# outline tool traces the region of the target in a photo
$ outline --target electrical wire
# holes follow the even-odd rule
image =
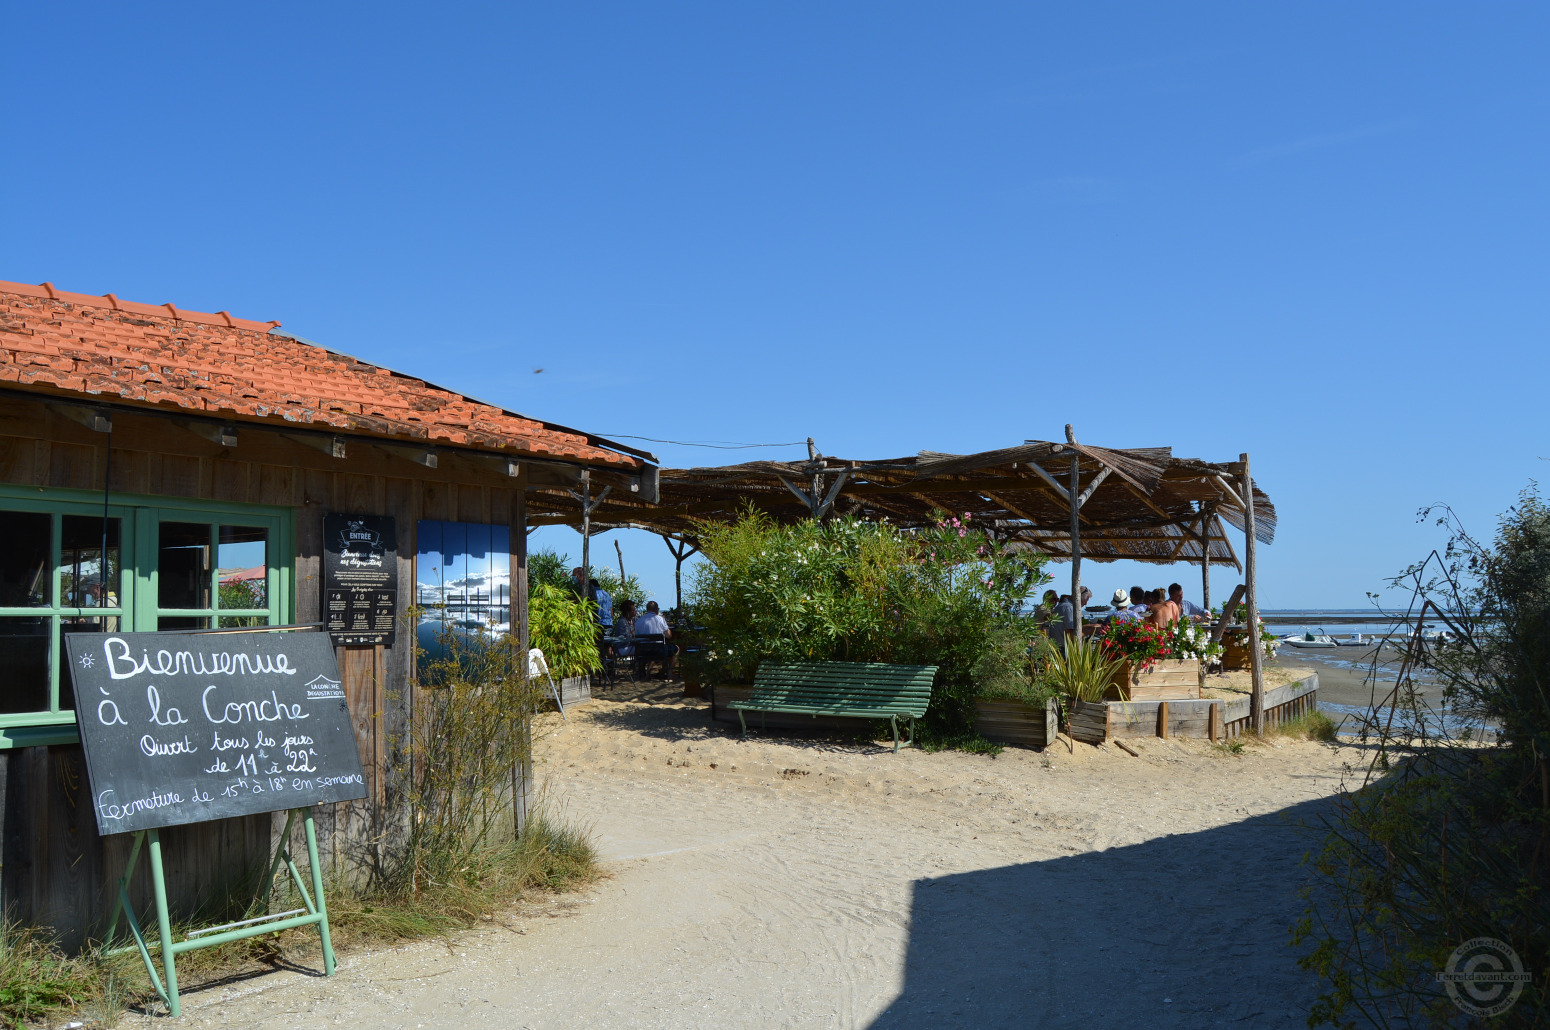
[[[798,446],[805,446],[806,441],[783,443],[738,443],[723,441],[707,441],[693,442],[670,440],[614,433],[600,433],[599,436],[610,438],[631,439],[678,446],[733,450]]]

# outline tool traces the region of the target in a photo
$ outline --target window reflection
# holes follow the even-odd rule
[[[210,566],[211,528],[208,524],[162,522],[159,527],[158,584],[158,606],[164,609],[206,609],[210,608],[211,570]]]
[[[0,668],[4,674],[0,678],[0,713],[49,711],[51,619],[47,617],[0,617]]]
[[[261,527],[219,526],[217,560],[219,586],[218,607],[225,610],[258,609],[267,608],[267,531]],[[263,624],[244,622],[237,625]]]
[[[120,549],[121,519],[88,516],[66,515],[62,519],[61,542],[61,584],[60,605],[67,608],[120,607]],[[101,558],[105,536],[107,547],[107,566],[105,571]]]
[[[97,617],[65,617],[61,619],[61,633],[91,632],[96,633],[120,631],[120,618],[115,616]],[[59,684],[59,710],[64,711],[75,710],[72,677],[68,669],[61,667]]]
[[[0,550],[0,607],[46,607],[52,604],[46,571],[50,565],[52,518],[48,513],[0,511],[0,539],[4,545]]]

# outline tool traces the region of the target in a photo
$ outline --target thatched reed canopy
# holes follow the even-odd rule
[[[926,452],[910,457],[880,460],[850,460],[817,455],[803,462],[758,461],[723,467],[660,470],[658,505],[649,505],[628,494],[539,490],[528,495],[529,525],[583,525],[583,504],[590,502],[590,532],[629,526],[692,542],[702,521],[729,522],[749,505],[782,522],[844,514],[914,529],[932,524],[946,511],[1007,541],[1059,558],[1071,558],[1071,465],[1077,460],[1080,556],[1088,560],[1241,565],[1222,523],[1244,530],[1241,462],[1217,463],[1174,457],[1170,448],[1111,449],[1075,443],[1031,441],[1019,446],[965,456]],[[1271,500],[1255,484],[1253,494],[1256,539],[1269,544],[1273,539],[1277,516]]]

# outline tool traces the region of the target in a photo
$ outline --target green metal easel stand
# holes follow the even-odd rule
[[[319,927],[325,974],[332,976],[337,966],[331,943],[312,808],[289,810],[286,825],[264,882],[262,904],[267,910],[271,884],[283,861],[306,907],[191,931],[183,941],[173,941],[158,830],[137,831],[125,873],[119,880],[119,896],[104,942],[104,954],[116,954],[138,949],[156,993],[166,1003],[169,1016],[178,1017],[181,1013],[176,968],[176,955],[289,928],[314,924]],[[148,944],[130,901],[128,889],[142,846],[148,840],[159,940]],[[310,868],[312,894],[308,891],[290,853],[290,835],[298,813],[302,813]],[[111,948],[121,913],[124,917],[135,943]],[[159,945],[165,977],[158,976],[149,948]]]

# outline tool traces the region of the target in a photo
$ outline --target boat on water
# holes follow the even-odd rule
[[[1300,648],[1333,648],[1338,646],[1334,638],[1326,634],[1314,634],[1310,632],[1300,634],[1292,634],[1282,638],[1282,642],[1289,646]]]

